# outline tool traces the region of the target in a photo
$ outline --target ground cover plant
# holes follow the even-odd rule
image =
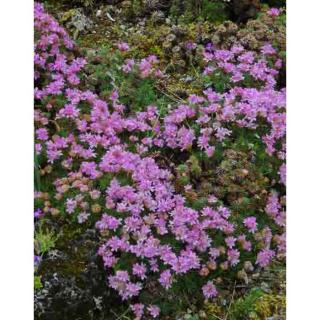
[[[64,28],[39,3],[35,3],[35,214],[35,285],[37,298],[36,317],[45,319],[71,317],[83,319],[173,319],[177,317],[214,319],[221,316],[227,319],[262,319],[284,309],[283,296],[272,289],[264,291],[260,288],[264,272],[285,264],[285,150],[286,98],[282,75],[284,64],[283,43],[266,38],[254,49],[238,38],[223,47],[209,39],[197,42],[195,38],[185,41],[185,53],[190,59],[189,66],[196,76],[195,85],[182,95],[169,89],[175,79],[167,68],[165,55],[159,57],[153,52],[137,52],[134,46],[118,39],[93,50],[80,50]],[[77,281],[66,282],[73,289],[60,300],[76,298],[88,301],[65,313],[63,300],[53,306],[59,310],[49,314],[43,296],[59,282],[59,267]],[[80,289],[89,285],[78,279],[95,269],[94,283],[84,299]],[[237,282],[252,288],[232,304]],[[282,11],[273,7],[263,13],[264,19],[277,21]],[[65,257],[61,256],[61,248],[67,248]]]

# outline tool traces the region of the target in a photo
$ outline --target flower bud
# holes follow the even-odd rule
[[[249,261],[245,261],[244,264],[244,270],[247,272],[253,272],[254,268],[251,262]]]
[[[91,206],[91,211],[94,213],[100,213],[101,211],[101,206],[99,204],[95,204]]]
[[[222,255],[226,253],[226,251],[225,247],[221,246],[217,249],[219,249],[221,255]]]
[[[64,193],[68,191],[70,187],[68,186],[70,185],[65,184],[61,186],[61,191]]]
[[[84,210],[88,209],[89,207],[89,203],[87,202],[81,202],[80,205],[80,207]]]
[[[49,193],[43,193],[43,198],[44,200],[48,200],[49,198]]]
[[[207,276],[209,273],[209,269],[207,267],[203,267],[199,272],[200,275],[203,276]]]
[[[212,261],[211,261],[207,263],[208,268],[211,270],[215,270],[217,267],[217,266],[216,262]]]
[[[82,118],[87,121],[89,121],[87,122],[91,121],[91,116],[88,114],[83,114]]]
[[[220,268],[225,271],[226,270],[228,269],[228,262],[222,262],[224,263],[220,263]]]
[[[55,199],[59,201],[59,199],[60,201],[63,197],[61,193],[57,193],[55,196]]]
[[[50,174],[52,171],[52,166],[48,165],[49,166],[46,166],[44,170],[46,171],[46,173]]]
[[[58,216],[60,214],[60,210],[55,208],[52,208],[51,211],[51,215],[54,217]]]

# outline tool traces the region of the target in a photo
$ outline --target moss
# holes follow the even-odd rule
[[[255,306],[255,312],[257,316],[257,320],[258,320],[277,315],[284,315],[286,306],[286,301],[285,296],[281,295],[265,294],[259,299],[258,300]]]
[[[214,2],[206,0],[204,0],[203,3],[200,15],[204,19],[209,21],[215,24],[217,24],[221,23],[229,18],[227,4],[223,2]]]
[[[37,290],[41,289],[43,286],[41,282],[41,276],[34,276],[34,289]]]
[[[190,172],[195,178],[199,178],[202,172],[202,170],[199,161],[195,155],[191,155],[187,162],[188,165],[190,169]]]

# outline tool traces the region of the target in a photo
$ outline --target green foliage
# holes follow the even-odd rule
[[[191,155],[187,162],[188,166],[189,164],[191,174],[197,178],[200,177],[202,170],[199,161],[195,155]]]
[[[184,319],[187,320],[200,320],[199,316],[197,315],[193,315],[189,314],[185,316]]]
[[[41,289],[43,286],[41,282],[41,276],[34,276],[34,289],[37,290]]]
[[[170,100],[164,95],[157,90],[156,81],[153,77],[148,77],[144,78],[140,77],[137,70],[135,70],[129,74],[125,74],[121,71],[121,67],[125,62],[126,54],[121,54],[118,50],[114,50],[109,44],[104,44],[97,50],[96,54],[89,55],[88,60],[88,64],[86,67],[86,71],[88,75],[88,81],[96,92],[103,97],[108,97],[113,89],[117,89],[121,98],[120,102],[127,106],[127,112],[135,112],[144,110],[145,107],[149,105],[155,105],[159,108],[161,115],[165,115],[167,106]]]
[[[206,87],[210,87],[214,88],[215,91],[221,93],[226,91],[226,89],[230,88],[230,76],[227,75],[218,70],[218,71],[213,72],[211,75],[207,76],[204,77],[204,84]]]
[[[230,320],[263,320],[269,317],[283,314],[285,309],[285,296],[283,295],[267,294],[260,289],[256,288],[253,289],[244,297],[239,298],[232,306],[230,310]]]
[[[171,2],[170,13],[173,17],[178,18],[180,23],[190,23],[197,19],[200,21],[206,20],[216,24],[223,22],[229,18],[228,14],[227,5],[223,1],[215,0],[212,1],[208,0],[194,0],[182,1],[176,0]]]
[[[201,210],[207,203],[207,199],[205,198],[198,198],[200,199],[196,199],[191,205],[193,209],[197,210]]]
[[[129,101],[130,102],[131,108],[135,110],[136,111],[142,111],[144,107],[154,103],[157,99],[157,95],[154,89],[154,87],[153,82],[149,79],[143,79],[135,83],[138,85],[134,86],[132,85],[130,89],[129,88],[130,92],[135,91],[135,94],[129,95],[128,94],[127,98],[124,102],[129,105]]]
[[[248,320],[254,311],[256,302],[263,296],[263,291],[260,289],[253,289],[248,295],[243,298],[238,299],[234,304],[232,307],[230,314],[230,320]]]
[[[41,224],[39,228],[39,229],[35,231],[35,245],[36,251],[37,251],[42,255],[50,250],[55,247],[55,244],[58,239],[58,237],[53,230],[49,230],[49,229],[44,230],[43,226]]]
[[[226,4],[224,2],[218,1],[203,0],[201,15],[204,19],[214,23],[221,23],[229,18],[228,17],[228,16]]]

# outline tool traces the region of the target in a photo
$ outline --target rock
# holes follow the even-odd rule
[[[166,40],[168,42],[173,42],[176,38],[177,37],[173,34],[171,33],[167,35]]]
[[[255,273],[252,275],[252,279],[256,280],[260,278],[260,273]]]
[[[248,273],[250,273],[254,271],[254,268],[251,262],[249,261],[245,261],[244,266],[245,271]]]
[[[54,250],[51,250],[47,253],[45,258],[49,260],[53,260],[52,261],[60,259],[60,260],[64,260],[64,262],[67,258],[67,255],[62,251],[56,249],[52,249]]]
[[[191,76],[186,76],[179,79],[182,81],[187,83],[190,82],[191,82],[195,80],[195,78]]]
[[[180,52],[181,48],[181,47],[177,45],[173,47],[172,50],[173,53],[177,53]]]
[[[245,22],[249,19],[255,17],[260,9],[261,5],[259,0],[232,0],[231,3],[232,12],[234,16],[234,20],[235,18],[239,24],[241,22]]]
[[[239,270],[241,271],[238,271],[237,275],[238,279],[242,280],[246,285],[250,282],[249,281],[247,274],[244,270]]]
[[[109,20],[113,22],[115,22],[115,21],[107,11],[106,15]]]
[[[261,289],[265,292],[267,293],[271,293],[272,291],[270,288],[269,284],[265,282],[262,282],[260,285]]]
[[[151,17],[151,21],[154,23],[163,23],[165,20],[165,16],[164,12],[160,11],[157,11],[153,12],[153,13]]]
[[[67,19],[68,21],[66,24],[67,28],[75,30],[74,31],[74,38],[77,38],[78,34],[83,32],[88,31],[93,28],[93,23],[91,19],[90,19],[83,13],[83,9],[79,8],[77,9],[73,9],[72,11],[72,15]]]
[[[39,290],[35,290],[34,304],[35,316],[36,320],[45,320],[68,319],[95,320],[112,319],[110,312],[111,308],[115,309],[122,304],[119,298],[114,291],[109,289],[106,284],[107,278],[107,273],[100,258],[97,254],[98,237],[95,230],[90,229],[74,236],[73,231],[68,235],[66,230],[57,244],[57,248],[45,255],[39,265],[37,272],[41,277],[43,287]]]
[[[92,28],[93,24],[92,20],[88,18],[88,17],[84,15],[81,9],[75,9],[77,10],[75,14],[73,15],[69,24],[70,25],[74,27],[80,32],[87,30],[89,30]]]

